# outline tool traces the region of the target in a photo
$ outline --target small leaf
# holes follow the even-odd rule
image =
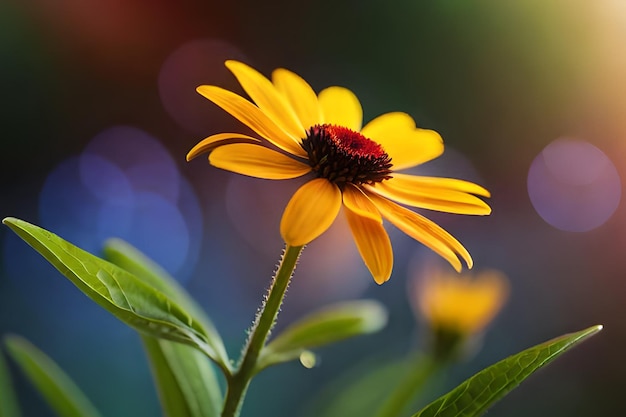
[[[286,329],[265,347],[256,369],[260,370],[275,364],[297,359],[303,351],[316,347],[333,343],[350,337],[377,332],[384,327],[387,321],[387,313],[382,304],[372,300],[359,300],[339,303],[319,310],[294,323]]]
[[[2,221],[51,263],[84,293],[94,301],[125,323],[139,331],[150,335],[196,346],[226,370],[230,366],[222,361],[222,357],[211,344],[211,340],[198,320],[192,317],[162,292],[149,285],[130,273],[75,246],[50,232],[21,220],[13,218],[6,218]]]
[[[324,386],[304,407],[304,412],[299,414],[303,417],[377,416],[407,416],[406,410],[417,406],[423,396],[432,394],[442,385],[442,378],[439,371],[441,363],[437,363],[419,351],[414,351],[404,357],[395,357],[379,352],[379,358],[375,359],[370,358],[357,364],[350,370]]]
[[[87,398],[71,379],[62,371],[58,365],[42,352],[26,340],[18,336],[6,336],[5,343],[10,355],[56,413],[62,417],[98,417],[99,413]]]
[[[407,364],[404,358],[396,359],[385,356],[384,358],[371,359],[361,362],[323,387],[305,405],[300,415],[304,417],[335,417],[366,416],[371,417],[374,413],[392,392],[398,378],[407,372]]]
[[[220,358],[219,364],[230,364],[228,357],[222,340],[214,325],[202,309],[176,280],[157,264],[130,244],[120,239],[110,239],[105,243],[104,250],[105,259],[136,276],[146,283],[160,291],[194,316],[202,326],[207,337],[207,342]]]
[[[193,347],[144,335],[142,339],[149,358],[152,371],[165,417],[218,417],[222,406],[222,397],[215,371],[212,365],[202,353]]]
[[[479,372],[445,395],[436,400],[417,413],[412,417],[473,417],[481,415],[494,403],[520,384],[524,380],[537,370],[550,362],[574,346],[601,330],[603,326],[594,326],[578,332],[565,335],[528,349],[501,361]]]
[[[18,404],[17,397],[11,380],[6,362],[3,356],[0,353],[0,417],[19,417],[21,414]]]

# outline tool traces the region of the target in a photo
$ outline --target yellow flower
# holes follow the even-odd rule
[[[461,270],[461,257],[471,269],[472,258],[460,242],[433,222],[393,201],[409,206],[454,213],[485,215],[490,213],[490,207],[473,194],[489,198],[489,192],[477,184],[455,179],[414,176],[396,172],[432,160],[443,153],[443,141],[437,132],[417,128],[412,118],[405,113],[395,112],[379,116],[362,127],[362,110],[359,100],[349,89],[335,86],[326,88],[317,95],[307,82],[294,73],[284,69],[275,69],[271,81],[251,67],[236,61],[227,61],[226,66],[235,76],[252,101],[217,86],[204,85],[197,88],[198,92],[236,118],[255,133],[256,137],[240,133],[218,133],[199,142],[187,155],[187,161],[207,151],[210,164],[243,175],[267,179],[289,179],[311,174],[311,179],[297,190],[286,207],[280,225],[281,236],[289,246],[300,246],[309,243],[329,228],[342,206],[360,254],[377,283],[381,284],[389,279],[394,261],[390,240],[382,224],[384,218],[449,261],[457,271]]]
[[[437,268],[430,268],[421,285],[416,287],[417,292],[418,308],[433,330],[450,335],[456,335],[461,339],[480,333],[494,318],[502,308],[508,296],[509,288],[507,279],[501,272],[494,270],[486,270],[476,274],[466,273],[459,275],[452,274]]]

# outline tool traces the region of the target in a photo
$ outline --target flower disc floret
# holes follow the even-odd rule
[[[318,177],[324,178],[342,188],[348,183],[357,185],[364,184],[372,185],[378,182],[391,178],[391,170],[392,164],[391,159],[379,144],[367,138],[363,135],[346,127],[328,124],[314,126],[308,129],[306,138],[302,142],[301,147],[307,152],[309,164]]]

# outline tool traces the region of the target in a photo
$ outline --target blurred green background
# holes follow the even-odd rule
[[[547,415],[560,416],[617,415],[624,406],[620,396],[626,368],[621,357],[626,335],[624,308],[626,300],[626,213],[621,196],[626,168],[626,4],[622,0],[413,1],[205,1],[5,0],[0,3],[0,90],[2,94],[0,170],[0,216],[17,216],[55,232],[76,244],[97,253],[104,238],[120,235],[162,263],[203,304],[220,329],[232,355],[237,355],[282,248],[278,225],[283,206],[299,182],[255,181],[217,170],[199,159],[185,164],[184,155],[201,138],[239,126],[228,115],[195,93],[197,84],[215,84],[241,92],[222,64],[226,58],[240,59],[269,75],[275,67],[286,67],[305,77],[317,92],[328,85],[348,86],[362,101],[366,121],[388,111],[406,111],[422,126],[440,131],[447,146],[444,156],[414,172],[474,180],[491,190],[493,214],[485,218],[426,213],[460,239],[474,256],[476,268],[498,268],[510,276],[512,291],[509,303],[486,335],[482,349],[471,361],[455,367],[430,396],[452,387],[477,370],[519,350],[558,335],[596,324],[605,324],[604,332],[536,375],[493,408],[490,415],[509,416]],[[20,333],[48,353],[79,383],[105,416],[159,416],[158,403],[138,337],[82,295],[4,227],[0,231],[0,333]],[[356,368],[367,359],[397,358],[419,345],[423,328],[412,312],[407,287],[432,256],[424,247],[390,227],[396,262],[391,280],[380,287],[374,284],[360,260],[343,221],[306,249],[284,306],[279,327],[317,306],[338,300],[365,297],[379,299],[390,308],[390,324],[382,333],[321,350],[319,365],[309,370],[296,363],[268,370],[252,383],[243,416],[298,416],[340,375]],[[14,373],[25,415],[47,416],[51,413],[18,372]]]

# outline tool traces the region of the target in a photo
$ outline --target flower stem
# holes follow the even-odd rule
[[[247,344],[240,360],[240,364],[237,370],[227,381],[227,393],[221,417],[238,417],[240,412],[242,403],[250,381],[256,372],[256,364],[270,332],[275,323],[286,291],[294,271],[303,246],[294,247],[287,245],[279,266],[267,295],[255,319]]]
[[[409,406],[425,383],[432,376],[441,368],[443,362],[425,356],[420,353],[414,357],[407,361],[407,370],[404,376],[396,386],[395,390],[383,403],[375,415],[377,417],[397,417],[403,415],[403,411]]]

